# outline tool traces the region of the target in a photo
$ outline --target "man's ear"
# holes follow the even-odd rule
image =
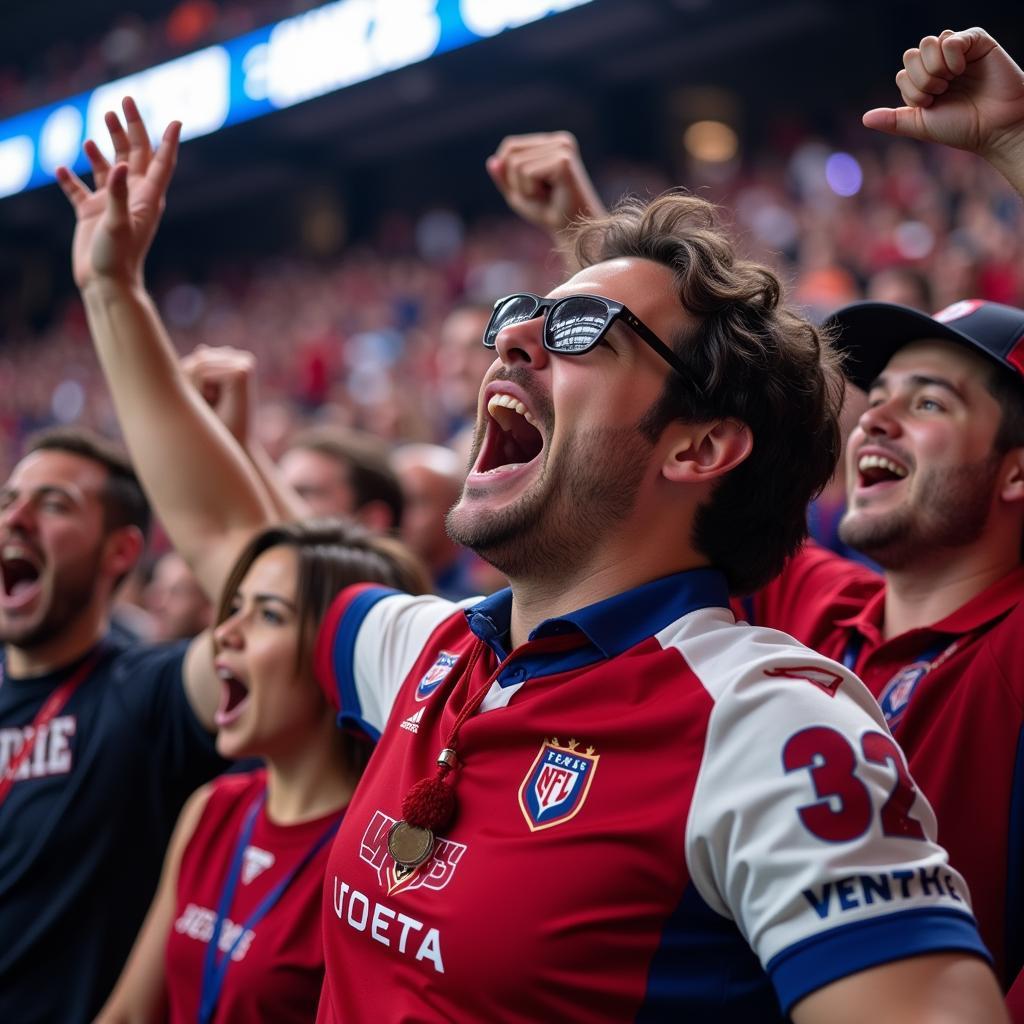
[[[137,526],[125,526],[114,530],[108,535],[104,542],[103,568],[114,580],[131,571],[140,558],[145,546],[145,538]]]
[[[1008,452],[1004,458],[1000,478],[999,496],[1004,502],[1013,503],[1024,500],[1024,448],[1016,448]]]
[[[662,475],[671,482],[696,484],[712,482],[730,471],[746,459],[752,451],[753,443],[752,433],[747,425],[735,419],[726,419],[704,424],[686,424],[667,452],[662,467]]]

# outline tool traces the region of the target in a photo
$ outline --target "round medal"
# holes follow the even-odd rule
[[[395,823],[388,832],[388,850],[396,863],[408,869],[415,868],[426,860],[432,852],[435,840],[432,831],[426,828],[411,825],[407,821],[403,820]]]

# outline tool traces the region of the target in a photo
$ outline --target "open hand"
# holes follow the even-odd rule
[[[87,140],[84,149],[94,176],[94,188],[90,189],[67,166],[56,169],[57,181],[75,210],[76,222],[72,252],[74,281],[81,290],[102,279],[141,285],[144,259],[154,236],[165,205],[165,196],[176,162],[181,124],[176,121],[169,125],[157,150],[153,151],[147,131],[134,101],[127,96],[123,101],[124,126],[114,111],[104,115],[115,153],[113,165],[105,158],[93,140]]]

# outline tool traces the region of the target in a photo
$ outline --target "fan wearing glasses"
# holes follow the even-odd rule
[[[447,529],[510,578],[511,589],[461,606],[364,587],[342,592],[321,641],[348,716],[382,740],[328,860],[325,933],[326,981],[319,1022],[397,1019],[622,1021],[634,1019],[826,1022],[921,1019],[958,1004],[956,1021],[1003,1020],[1000,995],[970,913],[966,888],[935,841],[935,818],[916,788],[871,696],[853,675],[780,633],[735,624],[727,600],[770,578],[805,537],[805,505],[829,478],[838,449],[839,381],[827,338],[779,304],[779,284],[769,270],[740,260],[704,201],[670,194],[646,206],[634,201],[577,228],[573,243],[578,272],[547,296],[516,294],[498,300],[482,340],[496,355],[481,388],[471,468]],[[389,924],[373,934],[372,921],[415,921],[408,933]]]
[[[316,673],[341,709],[340,722],[380,741],[332,844],[324,883],[323,936],[326,970],[319,1023],[400,1020],[617,1022],[631,1019],[814,1022],[1004,1019],[1000,996],[971,916],[966,888],[935,841],[935,817],[914,786],[874,700],[850,672],[775,631],[735,624],[728,598],[767,581],[805,538],[805,504],[828,480],[838,451],[841,386],[827,338],[784,307],[772,272],[739,259],[702,200],[671,194],[579,225],[573,241],[579,271],[547,296],[514,295],[498,301],[482,341],[496,354],[480,391],[472,465],[460,499],[448,516],[449,532],[508,575],[510,589],[458,604],[363,583],[340,591],[318,631]],[[104,364],[116,399],[130,392],[152,412],[145,428],[172,449],[183,418],[206,413],[187,396],[139,272],[128,287],[109,282],[96,345],[119,354]],[[143,253],[156,226],[179,137],[172,125],[146,175],[107,174],[110,226],[131,222]],[[226,433],[203,453],[211,480],[236,453]],[[126,163],[145,166],[148,141],[134,131]],[[115,247],[133,244],[123,231],[109,233]]]

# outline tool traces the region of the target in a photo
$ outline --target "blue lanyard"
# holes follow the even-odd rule
[[[947,659],[959,648],[966,645],[967,641],[973,639],[974,633],[962,637],[958,637],[944,650],[941,644],[934,645],[921,654],[911,665],[927,663],[928,670],[936,667]],[[842,659],[843,665],[852,672],[856,671],[855,667],[863,645],[863,638],[858,632],[851,632]],[[900,672],[907,670],[903,668]]]
[[[941,644],[932,645],[913,662],[903,667],[894,674],[876,696],[890,730],[895,730],[900,723],[912,696],[921,680],[932,670],[943,663],[977,634],[970,633],[955,639],[944,650]],[[843,665],[853,672],[862,648],[863,638],[854,631],[850,636],[843,655]]]
[[[344,813],[340,814],[317,839],[298,864],[272,889],[240,927],[234,941],[218,963],[217,954],[222,926],[233,901],[245,853],[250,841],[258,812],[265,803],[266,795],[265,791],[254,800],[245,817],[222,890],[213,931],[205,953],[200,1004],[198,1019],[199,1024],[207,1024],[212,1019],[232,956],[246,932],[253,928],[276,904],[290,884],[338,830]]]

